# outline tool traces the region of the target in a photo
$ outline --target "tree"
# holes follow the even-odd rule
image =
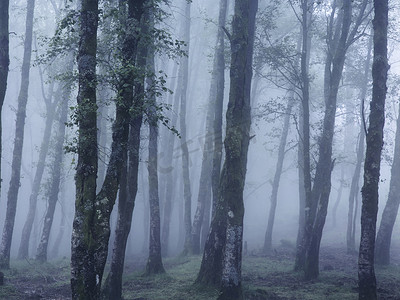
[[[37,249],[36,258],[38,261],[43,262],[47,261],[47,256],[50,234],[54,217],[55,208],[59,198],[58,196],[60,188],[61,175],[64,149],[65,129],[65,125],[68,119],[68,105],[71,92],[71,85],[67,82],[63,88],[62,97],[57,130],[56,136],[56,140],[54,148],[54,156],[51,171],[51,177],[50,188],[48,192],[48,205],[46,214],[44,219],[44,223],[40,242]],[[72,73],[73,64],[71,62],[68,66],[68,73]]]
[[[318,144],[318,159],[316,166],[312,189],[311,188],[310,174],[304,174],[305,178],[306,207],[305,210],[305,225],[302,244],[302,251],[298,251],[296,261],[304,261],[303,267],[296,267],[304,270],[306,279],[315,279],[319,274],[319,251],[322,233],[325,222],[331,186],[331,174],[334,164],[334,158],[332,161],[332,151],[337,101],[338,92],[347,51],[357,38],[356,34],[365,17],[366,6],[368,1],[363,1],[358,4],[358,11],[353,21],[353,3],[344,0],[341,6],[334,1],[328,25],[327,37],[328,49],[325,63],[324,80],[324,92],[325,108],[322,129]],[[336,9],[339,9],[335,21]],[[302,149],[307,149],[305,145]]]
[[[98,0],[83,0],[81,4],[79,36],[79,46],[77,60],[78,64],[79,80],[77,121],[79,127],[78,146],[78,160],[75,178],[76,190],[75,213],[73,225],[73,234],[71,240],[71,286],[73,299],[98,299],[102,273],[96,268],[95,253],[97,249],[95,230],[97,230],[95,221],[96,215],[96,183],[98,163],[97,144],[97,123],[96,84],[96,61],[98,17]]]
[[[33,23],[35,0],[28,0],[27,3],[26,29],[25,33],[24,50],[21,72],[21,84],[18,98],[18,102],[15,135],[12,164],[11,168],[12,170],[9,189],[7,196],[7,206],[6,217],[2,237],[2,241],[0,247],[0,268],[9,268],[10,262],[10,254],[12,238],[14,227],[20,180],[22,153],[24,137],[24,132],[26,113],[26,109],[28,97],[29,79],[31,59],[32,47]]]
[[[5,97],[7,87],[7,83],[9,62],[9,4],[9,0],[0,1],[0,112],[1,112]],[[1,136],[2,130],[2,119],[0,113],[0,155],[2,151],[2,140]],[[0,174],[0,190],[1,190],[2,179]],[[0,173],[1,175],[1,159],[0,161]]]
[[[218,299],[243,299],[241,284],[241,270],[243,223],[244,212],[243,193],[245,181],[248,148],[250,139],[249,134],[251,121],[250,108],[250,96],[252,73],[252,64],[255,27],[255,18],[258,7],[258,0],[236,0],[232,25],[231,47],[230,86],[228,109],[226,115],[226,135],[224,143],[226,156],[221,176],[220,187],[220,201],[226,203],[227,211],[226,241],[224,246],[222,276],[221,281],[221,293]]]
[[[375,260],[377,264],[389,265],[390,261],[390,249],[392,232],[396,219],[400,202],[400,198],[398,197],[400,185],[400,174],[399,170],[400,166],[399,155],[400,157],[400,116],[397,117],[396,133],[392,167],[391,168],[391,175],[389,193],[388,197],[382,216],[376,239],[375,254]]]
[[[387,74],[389,68],[387,54],[388,5],[388,0],[379,1],[374,0],[374,9],[375,15],[373,21],[373,27],[374,31],[373,40],[374,49],[372,71],[373,84],[372,95],[372,99],[370,105],[369,126],[366,138],[366,151],[364,167],[364,184],[362,188],[361,238],[360,243],[358,265],[359,291],[359,300],[367,300],[377,299],[376,288],[376,281],[374,267],[374,256],[376,225],[378,206],[381,153],[383,144],[383,130],[385,118],[385,106]]]
[[[180,133],[181,139],[182,161],[182,170],[184,193],[184,216],[185,238],[183,254],[186,255],[192,253],[192,231],[191,227],[192,223],[191,218],[191,192],[189,170],[189,154],[186,133],[186,115],[187,93],[189,70],[188,57],[182,57],[179,74],[182,76],[182,81],[180,97]],[[186,43],[187,55],[189,55],[190,25],[190,16],[191,2],[186,2],[185,7],[184,33],[183,37]]]
[[[148,162],[149,197],[150,215],[150,226],[149,249],[149,255],[146,267],[146,274],[149,275],[165,273],[165,271],[162,263],[160,233],[160,209],[159,200],[158,177],[158,161],[157,157],[158,153],[158,121],[156,113],[156,97],[154,89],[155,80],[154,79],[155,74],[154,57],[154,48],[150,44],[149,49],[148,60],[147,64],[149,69],[149,73],[147,79],[147,85],[150,89],[149,102],[149,140],[148,151],[149,155]]]
[[[213,200],[212,219],[210,229],[204,248],[203,256],[200,270],[196,279],[196,283],[219,287],[221,283],[222,269],[222,253],[225,239],[226,229],[226,222],[225,205],[220,200],[218,191],[219,187],[219,181],[221,172],[222,150],[222,120],[224,85],[224,71],[225,67],[224,52],[224,33],[223,29],[225,25],[227,10],[227,0],[220,0],[219,9],[218,29],[217,38],[217,44],[215,49],[212,76],[212,84],[215,84],[213,92],[210,91],[210,97],[213,96],[214,106],[214,124],[213,128],[215,136],[214,135],[212,178],[211,177]]]

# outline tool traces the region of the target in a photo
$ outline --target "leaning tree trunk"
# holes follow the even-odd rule
[[[224,88],[224,72],[225,68],[224,51],[224,36],[223,27],[225,25],[227,10],[227,0],[220,0],[218,28],[217,43],[215,50],[212,77],[212,84],[215,83],[214,101],[215,112],[214,113],[214,124],[213,128],[214,134],[212,179],[211,177],[213,205],[212,212],[212,220],[207,239],[205,243],[202,262],[200,270],[195,283],[197,283],[219,287],[221,282],[222,270],[222,254],[226,231],[226,212],[224,203],[219,203],[218,193],[219,181],[221,171],[222,151],[222,119]]]
[[[158,152],[158,120],[155,112],[157,103],[154,92],[150,90],[149,129],[148,162],[149,197],[150,217],[149,255],[146,267],[146,274],[149,275],[165,273],[162,261],[161,252],[160,229],[160,209],[159,200],[158,177],[158,162],[157,158]],[[154,83],[154,79],[153,77],[155,73],[154,58],[154,47],[149,50],[148,62],[150,77],[147,78],[147,86],[153,89]]]
[[[264,252],[270,252],[272,245],[272,236],[273,228],[278,197],[278,192],[281,174],[282,174],[283,164],[284,160],[286,143],[288,134],[291,114],[292,109],[294,102],[294,93],[291,93],[288,100],[287,106],[285,111],[285,115],[282,133],[278,150],[278,158],[273,182],[272,187],[272,191],[270,200],[271,202],[268,220],[266,234],[265,232],[264,249],[263,247]]]
[[[381,264],[388,265],[390,262],[390,249],[392,232],[396,219],[400,202],[400,197],[398,197],[400,190],[400,114],[397,119],[396,135],[395,140],[395,145],[391,170],[390,188],[389,191],[388,199],[384,208],[378,233],[376,238],[375,255],[376,264]]]
[[[367,136],[367,146],[364,165],[364,185],[361,191],[362,195],[361,224],[361,233],[360,250],[358,260],[358,274],[359,300],[370,300],[377,299],[376,290],[376,282],[374,266],[374,255],[375,243],[376,221],[378,209],[378,201],[379,175],[383,142],[383,128],[385,121],[385,107],[387,72],[389,68],[387,56],[387,38],[388,16],[388,0],[379,1],[375,0],[374,5],[375,16],[373,21],[374,31],[374,56],[372,66],[372,98],[370,106],[369,125]]]
[[[364,167],[364,184],[362,190],[361,238],[359,252],[358,270],[359,286],[359,300],[370,300],[377,299],[376,286],[376,281],[374,269],[374,256],[376,225],[378,206],[381,153],[383,144],[383,129],[385,118],[385,106],[387,74],[389,68],[387,54],[388,1],[386,0],[374,0],[374,10],[375,14],[373,22],[374,33],[373,37],[374,41],[374,50],[372,71],[373,83],[372,98],[370,106],[369,125],[367,136],[367,140],[366,153]]]
[[[44,220],[43,229],[39,245],[38,246],[36,256],[36,260],[43,262],[47,261],[47,257],[48,245],[54,216],[55,208],[59,198],[58,197],[60,186],[63,156],[63,148],[65,136],[65,125],[68,119],[68,102],[71,92],[70,83],[65,85],[61,105],[61,109],[56,139],[56,143],[54,149],[55,154],[51,172],[51,180],[48,198],[48,205],[46,214]],[[72,69],[68,71],[72,73]],[[73,66],[71,63],[69,66]]]
[[[129,107],[132,106],[132,100],[127,99],[134,99],[132,113],[129,113],[129,109],[126,109],[127,115],[130,121],[129,136],[128,140],[127,193],[125,198],[125,190],[120,196],[118,206],[118,218],[115,233],[115,237],[111,259],[110,272],[107,277],[103,293],[104,297],[108,299],[121,299],[122,295],[122,278],[126,247],[131,225],[132,216],[137,192],[138,172],[139,165],[140,131],[142,123],[144,86],[144,77],[141,76],[133,80],[133,71],[131,68],[127,73],[123,73],[123,81],[120,87],[120,94],[123,99],[130,103]],[[125,61],[129,61],[133,66],[133,60],[137,55],[136,69],[143,71],[145,67],[147,52],[144,38],[142,43],[138,44],[141,40],[136,36],[131,33],[135,32],[131,29],[126,37],[123,50]],[[144,1],[134,4],[135,1],[131,0],[129,3],[129,18],[131,18],[131,22],[135,19],[137,23],[143,22],[142,18],[144,11],[142,10]],[[103,246],[107,248],[108,240],[108,236],[103,236],[107,239],[107,243],[104,242]],[[106,261],[106,256],[102,261],[103,270]],[[124,150],[124,157],[126,162],[126,150]],[[126,168],[123,161],[122,170]],[[104,254],[108,250],[104,247]],[[142,25],[142,30],[147,30]],[[135,84],[133,93],[133,83]]]
[[[0,158],[2,151],[2,119],[1,114],[2,108],[4,101],[7,87],[7,83],[9,62],[9,4],[9,0],[0,1]],[[0,190],[1,192],[1,185],[2,179],[0,174]],[[0,160],[0,173],[1,175],[1,158]]]
[[[354,224],[356,219],[357,207],[355,209],[355,204],[359,191],[359,185],[362,162],[363,162],[365,146],[365,124],[361,120],[360,127],[360,132],[358,144],[357,149],[357,159],[351,183],[349,195],[349,209],[348,213],[347,234],[346,238],[347,250],[348,253],[356,253],[355,232],[355,228]],[[364,71],[361,89],[360,98],[361,102],[360,107],[360,116],[363,121],[364,110],[364,103],[367,92],[368,87],[368,83],[370,75],[371,54],[372,48],[372,39],[370,36],[368,44],[367,56],[364,67]]]
[[[189,74],[188,61],[188,56],[182,57],[180,73],[183,81],[181,86],[180,111],[180,131],[181,139],[182,161],[182,170],[184,189],[184,215],[185,237],[183,255],[187,255],[192,253],[191,224],[191,192],[189,170],[189,153],[187,143],[186,113],[188,78]],[[187,2],[185,10],[184,33],[183,38],[186,43],[186,47],[187,55],[189,55],[190,25],[190,10],[191,6],[190,2]]]
[[[226,135],[224,143],[226,156],[220,183],[220,200],[227,203],[227,216],[226,239],[224,247],[221,287],[221,293],[218,299],[243,299],[241,281],[242,243],[244,210],[243,195],[244,190],[251,119],[250,108],[250,96],[252,72],[252,65],[255,24],[255,18],[258,6],[258,0],[236,0],[232,25],[231,47],[230,88],[228,107],[226,118]]]
[[[97,32],[98,22],[98,0],[83,0],[81,4],[80,21],[80,40],[77,59],[79,76],[79,86],[77,102],[79,134],[78,139],[78,160],[75,178],[76,189],[75,212],[71,242],[71,281],[72,299],[98,299],[101,278],[101,274],[97,274],[95,266],[96,238],[93,231],[96,225],[94,218],[96,211],[95,201],[96,195],[96,183],[98,163],[97,142],[97,131],[96,74]]]
[[[21,84],[18,98],[18,102],[15,135],[13,154],[11,169],[12,169],[9,190],[7,196],[7,205],[6,216],[3,231],[2,239],[0,247],[0,268],[9,268],[10,262],[10,254],[12,238],[14,227],[18,194],[20,183],[20,179],[22,155],[24,136],[24,130],[26,114],[26,109],[28,97],[29,79],[31,59],[32,47],[33,23],[35,0],[27,0],[27,9],[26,26],[24,46],[24,52],[21,73]]]

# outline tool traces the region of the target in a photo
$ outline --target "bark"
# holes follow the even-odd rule
[[[265,235],[264,246],[264,252],[270,252],[272,245],[272,237],[275,215],[278,199],[278,192],[280,180],[282,172],[284,159],[285,155],[285,150],[289,127],[292,108],[294,104],[294,92],[289,97],[285,113],[283,128],[280,140],[278,151],[278,156],[272,188],[271,196],[270,200],[271,202],[268,219],[267,228]]]
[[[372,98],[370,105],[369,126],[366,138],[366,153],[364,165],[364,184],[362,188],[361,240],[360,242],[358,266],[359,290],[359,300],[367,300],[377,299],[376,288],[376,281],[374,267],[374,256],[376,225],[378,206],[378,196],[380,170],[381,154],[383,143],[383,129],[385,117],[384,113],[385,107],[387,73],[389,68],[387,54],[388,1],[387,0],[381,1],[374,0],[374,9],[375,15],[373,21],[374,34],[373,37],[374,50],[372,70],[373,85]]]
[[[80,39],[77,59],[79,76],[79,87],[77,100],[78,104],[77,110],[79,131],[78,142],[78,159],[75,179],[76,189],[75,212],[71,242],[71,281],[72,299],[98,299],[98,294],[101,282],[101,274],[97,273],[95,256],[96,250],[95,218],[96,210],[95,200],[96,196],[96,183],[98,163],[97,142],[97,132],[96,77],[96,60],[98,16],[98,0],[83,0],[81,4],[80,19]]]
[[[26,26],[24,46],[24,52],[21,73],[21,84],[18,99],[18,104],[16,120],[16,124],[14,145],[11,169],[12,170],[8,194],[7,195],[7,207],[5,220],[0,248],[0,268],[9,268],[10,260],[10,252],[15,220],[16,210],[20,180],[22,153],[24,137],[24,130],[26,114],[26,109],[28,97],[29,79],[32,47],[33,21],[35,0],[27,0],[27,9]]]
[[[51,102],[53,91],[53,83],[50,88],[50,95],[48,100],[46,100],[46,104],[47,111],[45,127],[42,141],[39,154],[39,158],[37,164],[31,192],[29,200],[29,205],[28,214],[22,231],[21,240],[18,253],[18,259],[24,259],[29,257],[29,243],[32,229],[36,213],[37,202],[40,190],[41,184],[46,162],[46,158],[48,151],[49,147],[52,128],[53,123],[55,115],[55,110],[57,105],[57,101]]]
[[[4,101],[7,87],[7,83],[9,62],[9,4],[9,0],[0,1],[0,158],[2,151],[2,119],[1,114],[2,108]],[[0,192],[2,183],[1,174],[0,176]],[[0,161],[0,175],[1,173],[1,159]]]
[[[182,170],[184,193],[184,215],[185,237],[183,255],[187,255],[193,252],[192,244],[191,227],[191,193],[189,169],[189,156],[186,133],[186,117],[187,95],[188,80],[189,74],[188,57],[182,57],[180,73],[183,81],[181,86],[180,111],[180,133],[181,139],[182,161]],[[186,48],[187,54],[189,57],[190,35],[190,16],[191,2],[186,2],[185,12],[184,31],[183,38],[186,43]]]
[[[212,185],[212,219],[207,239],[205,243],[202,261],[200,270],[195,283],[197,283],[219,287],[221,282],[222,270],[222,256],[223,246],[225,242],[226,230],[226,212],[225,203],[219,202],[218,190],[219,184],[219,179],[221,172],[222,150],[222,116],[224,88],[224,71],[225,67],[224,52],[224,35],[223,26],[225,25],[227,10],[227,0],[220,0],[217,40],[217,45],[215,51],[212,78],[212,84],[215,83],[214,106],[215,109],[213,131],[214,129],[214,145],[213,162],[211,183]]]
[[[165,273],[165,271],[162,263],[160,233],[160,214],[158,182],[158,162],[157,158],[158,152],[158,130],[157,117],[155,113],[156,105],[156,99],[151,90],[150,101],[149,124],[149,146],[148,150],[149,154],[148,165],[149,195],[150,217],[149,255],[146,267],[146,274],[149,275]],[[155,65],[154,67],[154,50],[152,47],[149,51],[149,60],[148,64],[149,68],[150,76],[147,80],[147,85],[152,88],[154,84]]]
[[[376,238],[375,257],[376,263],[386,265],[390,264],[390,248],[392,232],[396,219],[400,202],[400,198],[398,197],[400,190],[400,160],[399,162],[400,154],[400,118],[398,116],[397,121],[395,143],[391,173],[390,186],[388,198],[382,216],[378,233]]]
[[[225,171],[221,174],[220,193],[221,200],[227,204],[227,216],[226,239],[224,247],[222,275],[221,282],[221,293],[218,299],[243,299],[241,283],[242,242],[244,210],[243,195],[244,190],[251,119],[250,110],[250,98],[252,71],[253,48],[255,27],[255,18],[258,7],[258,0],[236,0],[232,25],[231,47],[230,88],[228,107],[226,118],[226,135],[224,143],[226,156],[224,167]]]
[[[67,83],[64,89],[61,104],[61,109],[57,132],[56,143],[54,149],[55,155],[51,170],[51,180],[48,198],[48,206],[44,220],[43,229],[39,245],[38,246],[36,256],[36,260],[43,262],[47,261],[47,253],[50,234],[54,217],[55,208],[59,198],[58,197],[60,186],[63,156],[64,153],[63,148],[65,136],[65,127],[68,117],[68,102],[71,92],[71,86]],[[72,72],[72,68],[68,71]],[[68,66],[73,66],[73,63]]]

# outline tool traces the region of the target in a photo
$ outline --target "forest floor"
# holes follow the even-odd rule
[[[357,283],[357,255],[348,255],[344,249],[333,247],[321,247],[320,262],[320,277],[316,280],[309,282],[304,281],[301,273],[293,272],[294,250],[289,244],[284,243],[268,255],[262,255],[255,253],[249,253],[243,257],[243,284],[245,299],[253,300],[274,299],[298,300],[337,299],[344,300],[358,298]],[[142,276],[145,263],[144,259],[128,262],[126,268],[123,286],[124,300],[164,300],[168,299],[181,300],[197,300],[216,299],[219,291],[211,289],[206,289],[192,285],[196,276],[201,262],[201,256],[166,258],[164,263],[167,274],[149,277]],[[11,269],[4,272],[5,276],[5,285],[0,287],[0,299],[10,300],[31,299],[70,299],[69,270],[69,260],[64,259],[44,264],[39,264],[33,261],[12,261]],[[378,298],[382,300],[391,299],[400,299],[400,251],[396,251],[397,256],[392,257],[393,265],[385,267],[376,267],[376,272],[378,284]]]

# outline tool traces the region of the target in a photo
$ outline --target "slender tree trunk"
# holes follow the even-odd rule
[[[27,0],[27,9],[26,26],[24,46],[24,53],[21,72],[21,84],[18,99],[18,105],[16,123],[15,136],[13,154],[11,169],[12,170],[9,189],[7,196],[7,206],[5,222],[3,230],[2,241],[0,247],[0,268],[9,268],[10,262],[10,252],[15,220],[17,202],[20,183],[20,178],[22,155],[24,136],[24,130],[26,114],[26,109],[28,97],[29,79],[32,47],[33,21],[35,0]]]
[[[346,238],[347,250],[348,253],[356,253],[355,230],[355,223],[357,210],[357,206],[355,209],[355,204],[359,190],[359,185],[361,169],[362,163],[364,158],[365,142],[365,132],[363,120],[360,124],[360,132],[357,150],[357,160],[351,183],[349,197],[349,209],[348,213],[347,234]],[[368,84],[370,73],[371,56],[372,46],[372,38],[369,38],[367,58],[365,62],[363,80],[361,88],[361,93],[360,98],[362,102],[360,106],[360,116],[363,116],[364,112],[364,103],[367,91]]]
[[[341,200],[343,191],[344,183],[344,168],[342,165],[341,170],[341,176],[339,180],[339,187],[337,193],[336,202],[335,200],[334,206],[332,212],[332,224],[333,228],[336,228],[337,222],[337,210]]]
[[[53,98],[53,84],[50,88],[50,93],[47,109],[46,122],[39,154],[39,158],[37,164],[30,197],[29,200],[29,205],[28,214],[22,231],[21,240],[18,253],[18,259],[24,259],[29,257],[29,243],[32,229],[36,213],[36,208],[43,175],[45,167],[46,161],[46,157],[48,152],[53,122],[55,115],[55,110],[57,105],[57,101],[53,102],[52,103],[50,99]]]
[[[185,237],[183,255],[187,255],[192,253],[192,237],[191,233],[192,231],[191,227],[192,223],[191,218],[191,193],[189,169],[189,155],[187,143],[186,128],[186,116],[187,92],[189,71],[188,64],[188,57],[182,57],[180,72],[183,80],[181,88],[180,109],[180,131],[181,139],[182,161],[182,170],[184,190],[184,215]],[[184,33],[183,38],[186,42],[187,55],[189,55],[190,39],[190,12],[191,6],[190,2],[187,2],[185,9]]]
[[[95,204],[96,192],[96,183],[98,163],[97,144],[97,131],[96,74],[97,32],[98,22],[98,0],[83,0],[81,4],[80,21],[80,40],[78,54],[79,88],[77,102],[79,131],[78,142],[78,160],[75,178],[76,190],[75,213],[71,243],[71,281],[72,299],[87,299],[93,300],[98,298],[102,274],[97,274],[95,256],[96,251],[95,220],[96,208]]]
[[[163,221],[161,237],[161,248],[163,257],[168,255],[171,216],[173,203],[172,201],[174,192],[174,187],[176,187],[174,180],[173,154],[176,136],[174,132],[167,132],[168,136],[165,147],[164,146],[165,152],[164,165],[161,169],[161,172],[166,176],[165,183],[165,195],[163,217]],[[181,77],[179,77],[177,87],[175,90],[175,95],[172,110],[174,112],[171,117],[171,127],[173,128],[177,125],[179,101],[181,90],[180,88],[181,84]],[[172,84],[173,88],[176,84]]]
[[[374,10],[375,14],[373,22],[374,33],[373,37],[374,45],[372,72],[373,81],[372,100],[370,105],[369,126],[366,138],[367,143],[364,167],[364,184],[362,190],[361,238],[359,252],[358,270],[359,286],[359,300],[370,300],[377,299],[376,282],[374,267],[374,256],[376,225],[378,206],[381,153],[383,144],[383,129],[385,118],[385,101],[387,88],[386,84],[387,80],[388,65],[387,50],[388,5],[388,0],[382,0],[380,1],[374,0]]]
[[[295,264],[294,268],[296,271],[304,269],[306,252],[305,227],[306,218],[308,214],[310,205],[311,193],[311,178],[310,155],[310,113],[309,104],[310,100],[309,91],[309,78],[308,69],[309,71],[310,39],[310,35],[309,31],[311,18],[308,10],[309,2],[308,0],[303,0],[301,3],[302,15],[302,46],[300,62],[301,68],[302,91],[301,110],[301,133],[299,137],[301,145],[299,147],[299,155],[303,155],[299,160],[301,176],[299,175],[300,182],[303,186],[299,188],[300,207],[299,226],[304,224],[304,229],[298,231]]]
[[[305,233],[306,257],[304,270],[306,279],[315,279],[319,274],[319,249],[322,236],[322,232],[325,222],[331,186],[331,174],[334,164],[332,157],[333,136],[334,132],[337,97],[347,50],[349,46],[353,43],[357,30],[363,19],[367,1],[363,2],[358,13],[357,18],[352,19],[352,3],[349,1],[344,1],[340,9],[339,17],[342,21],[337,21],[337,37],[332,40],[328,37],[332,50],[327,56],[325,68],[324,81],[325,111],[324,116],[322,133],[319,142],[319,155],[313,185],[310,202],[307,206]],[[353,21],[354,25],[350,32],[350,27]]]
[[[9,0],[0,1],[0,158],[2,151],[2,119],[1,114],[2,108],[4,101],[7,87],[7,83],[9,62],[9,4]],[[0,192],[2,183],[1,174],[1,158],[0,161]]]
[[[270,197],[271,202],[266,233],[265,232],[264,248],[264,252],[270,252],[272,245],[272,235],[274,222],[277,203],[278,197],[278,192],[281,174],[282,174],[283,165],[285,154],[285,150],[286,144],[289,128],[291,113],[294,102],[294,93],[292,92],[289,97],[285,113],[283,128],[280,140],[278,151],[278,158],[272,188],[271,199]]]
[[[150,93],[149,123],[149,127],[148,164],[149,195],[150,217],[149,253],[146,269],[146,274],[149,275],[165,273],[162,261],[161,251],[160,228],[161,224],[160,215],[159,192],[158,183],[158,123],[156,111],[157,102],[155,92],[151,90],[154,86],[155,82],[154,78],[155,74],[154,48],[154,44],[149,46],[148,60],[147,64],[150,75],[146,79],[148,88]],[[153,12],[150,12],[150,26],[154,28],[154,21]]]
[[[258,7],[258,0],[236,0],[232,25],[231,50],[231,60],[230,77],[231,81],[228,108],[226,116],[226,135],[224,143],[226,156],[220,183],[220,200],[226,202],[228,211],[227,216],[226,239],[224,247],[222,276],[221,283],[221,293],[218,299],[243,299],[241,283],[242,241],[244,212],[243,193],[245,181],[251,119],[250,110],[250,97],[252,70],[253,49],[255,26],[255,18]]]
[[[43,229],[40,242],[37,249],[36,260],[43,262],[47,261],[47,253],[50,234],[54,217],[55,208],[59,198],[58,197],[60,186],[63,156],[63,148],[65,136],[65,124],[68,118],[68,101],[71,93],[71,89],[68,83],[64,88],[61,105],[61,109],[55,146],[54,148],[55,154],[51,172],[51,180],[48,198],[48,205],[46,215],[45,214]],[[74,65],[70,64],[71,68]]]
[[[65,200],[66,200],[65,193],[65,183],[61,181],[60,194],[61,217],[58,234],[53,245],[53,247],[51,253],[51,257],[56,258],[59,254],[59,250],[63,240],[65,232],[66,225],[66,221]],[[66,176],[62,173],[62,177]]]
[[[213,94],[215,111],[214,120],[214,142],[213,165],[211,182],[212,186],[212,219],[207,239],[205,243],[202,261],[200,270],[195,283],[198,283],[213,286],[219,286],[221,282],[222,272],[222,256],[223,246],[225,242],[226,234],[226,213],[225,204],[219,201],[218,190],[219,184],[219,180],[221,173],[222,149],[222,118],[225,74],[224,73],[225,68],[224,51],[224,37],[223,26],[225,26],[227,10],[227,0],[220,0],[219,13],[217,44],[214,56],[214,61],[212,77],[212,83],[216,84],[215,94]]]
[[[386,265],[390,264],[390,249],[392,232],[396,219],[400,202],[400,197],[398,197],[400,190],[400,116],[398,116],[397,121],[395,144],[392,167],[391,168],[391,176],[389,194],[382,216],[378,233],[376,238],[375,255],[376,263]]]
[[[210,184],[210,188],[207,191],[204,202],[204,213],[203,220],[201,228],[200,245],[200,252],[204,251],[205,244],[207,239],[210,228],[211,207],[212,193],[211,186]]]

